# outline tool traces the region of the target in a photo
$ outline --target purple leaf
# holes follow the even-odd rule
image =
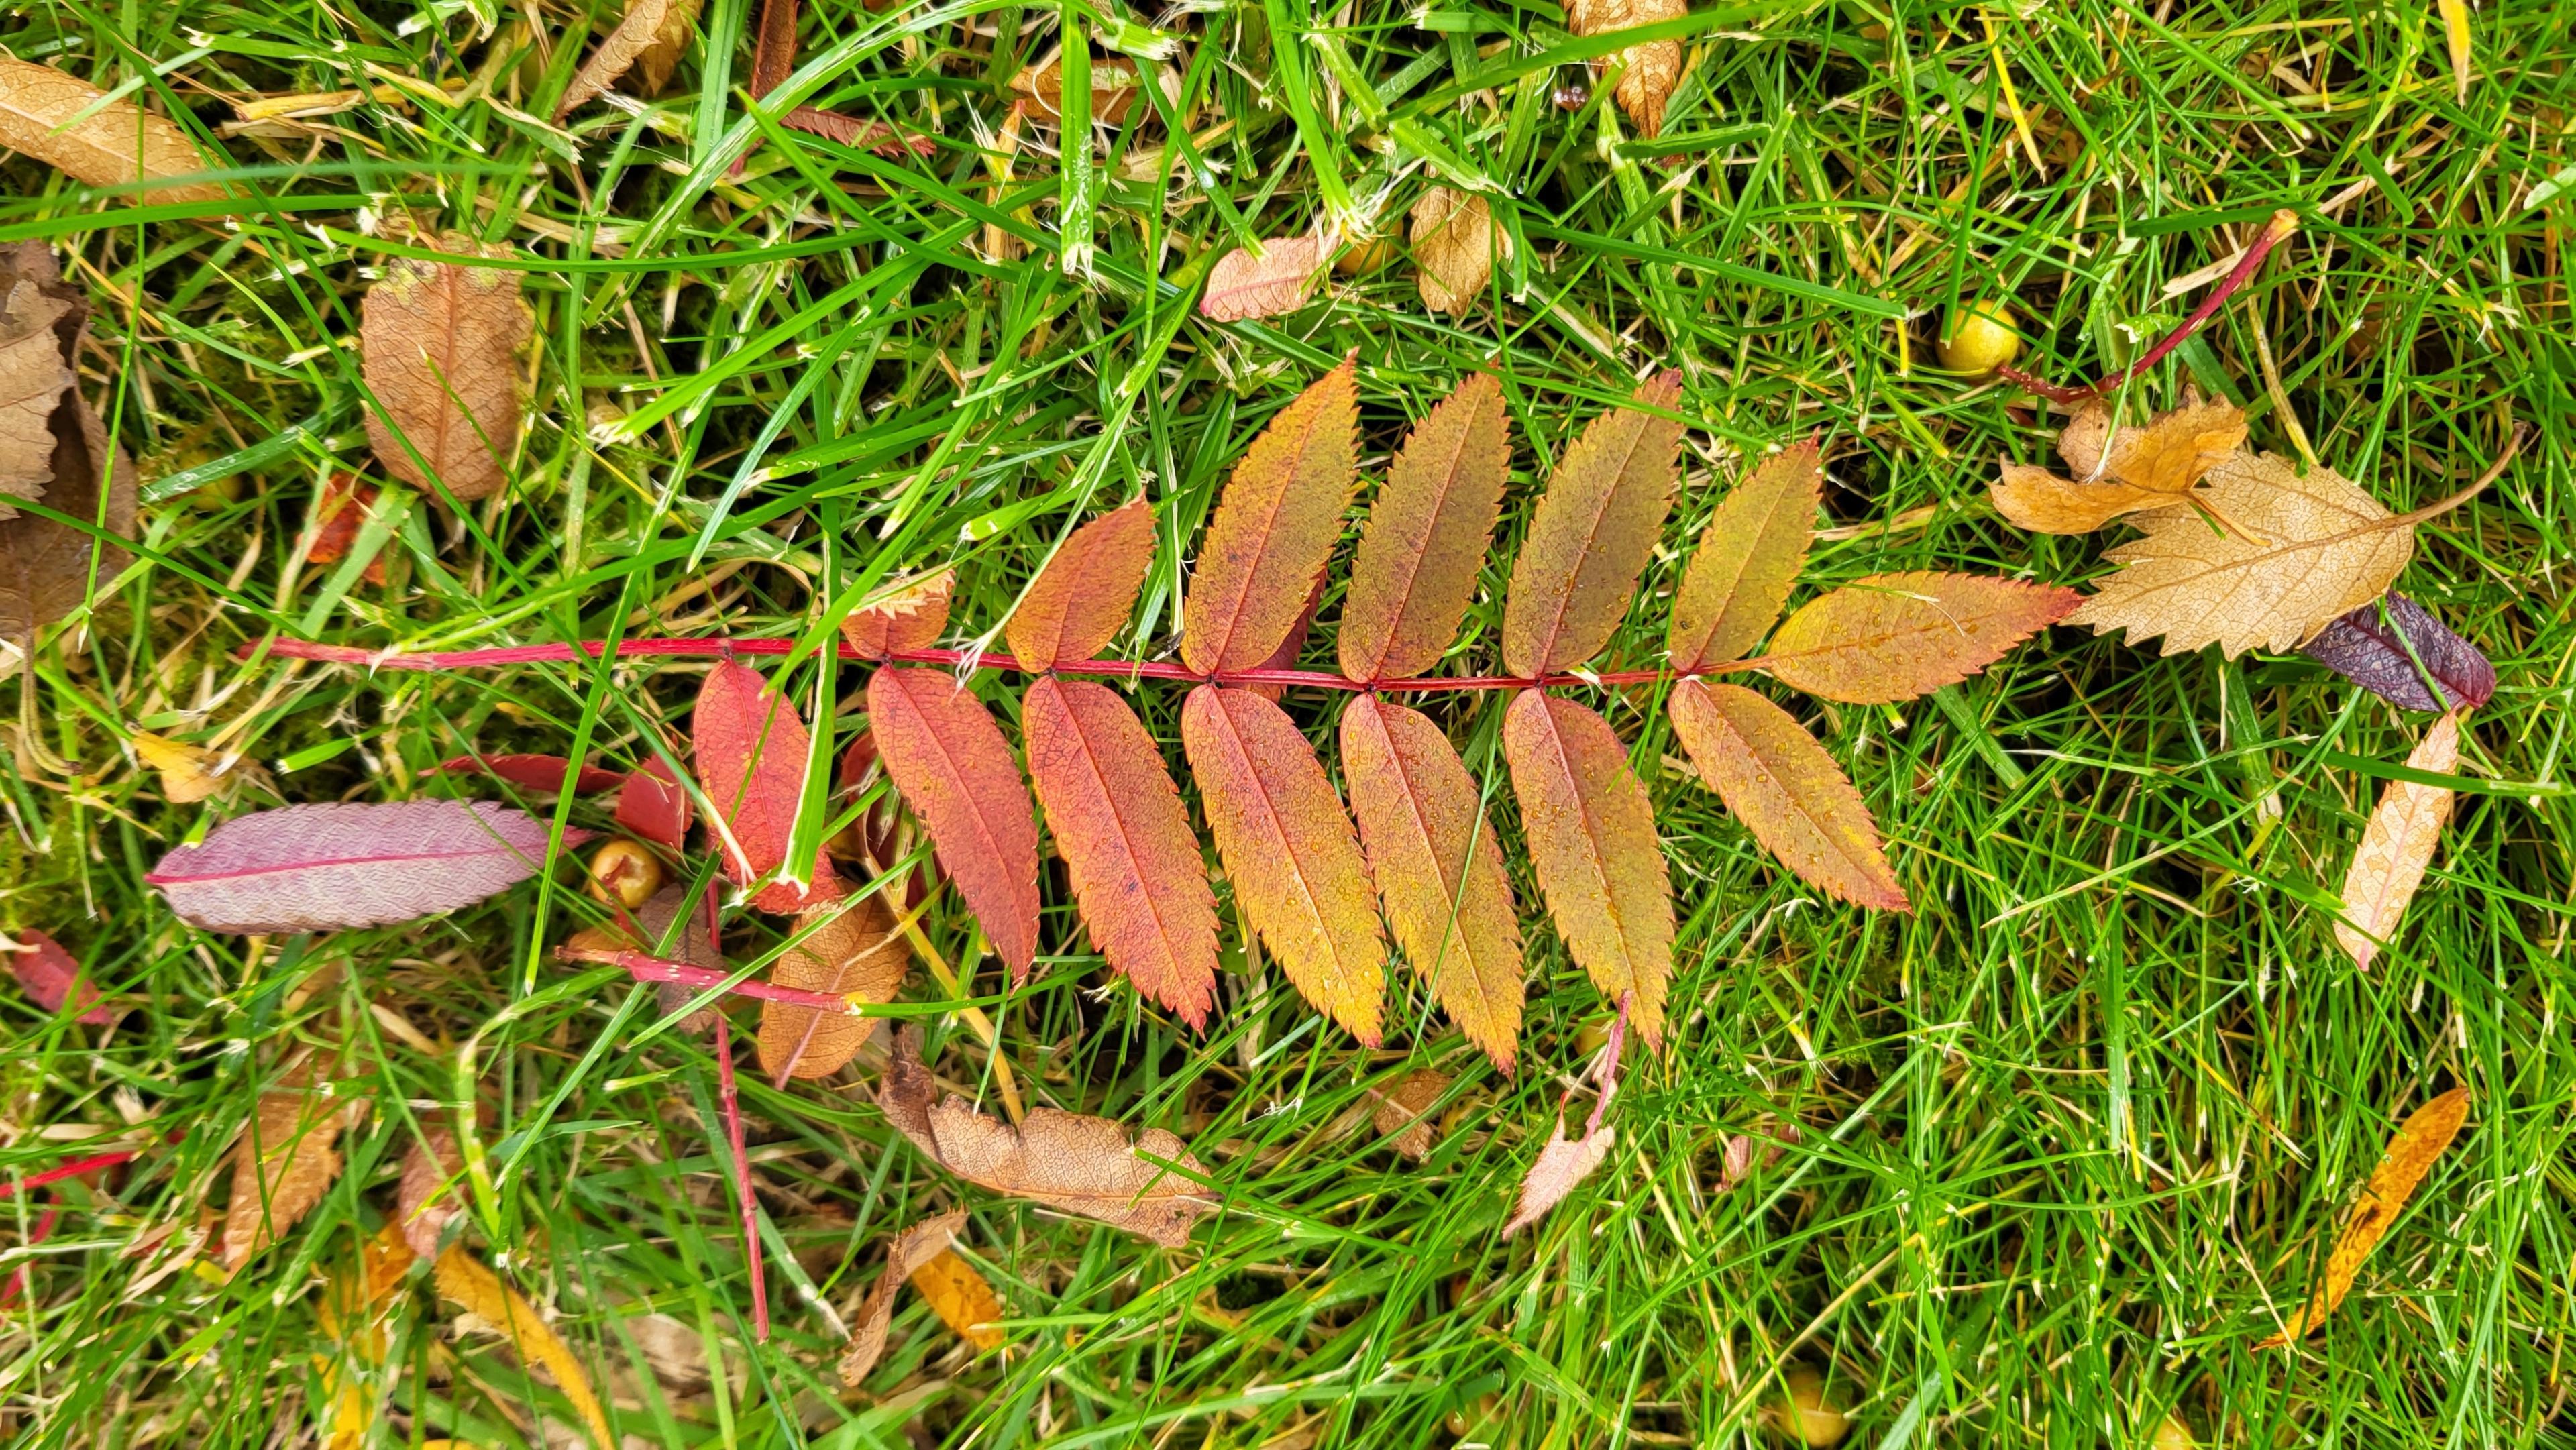
[[[2328,666],[2364,689],[2406,709],[2426,711],[2483,706],[2495,692],[2496,678],[2492,664],[2476,647],[2454,633],[2414,600],[2392,590],[2380,601],[2365,605],[2329,623],[2299,651]],[[2423,677],[2428,670],[2447,701],[2437,698]],[[2407,654],[2410,641],[2423,670]]]
[[[115,1009],[102,1005],[100,993],[87,979],[83,968],[61,945],[41,930],[31,929],[24,933],[16,950],[8,952],[10,966],[28,996],[49,1013],[62,1013],[69,1002],[81,1023],[104,1026],[113,1022],[118,1014]]]
[[[548,824],[498,803],[425,800],[404,803],[299,805],[245,815],[218,826],[203,843],[174,849],[144,880],[162,889],[178,916],[201,929],[240,933],[284,933],[348,928],[406,921],[450,911],[487,898],[532,875],[546,859]],[[567,829],[563,844],[577,845],[591,833]]]

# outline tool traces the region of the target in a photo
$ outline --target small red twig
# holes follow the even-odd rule
[[[2297,217],[2291,210],[2277,210],[2232,270],[2189,316],[2134,363],[2087,386],[2071,387],[2050,383],[2018,369],[2005,367],[1998,370],[1999,375],[2033,393],[2061,404],[2073,404],[2109,393],[2140,372],[2160,362],[2197,331],[2252,277],[2271,250],[2297,230]]]
[[[556,958],[563,962],[615,966],[625,970],[638,981],[671,982],[701,991],[720,987],[729,994],[804,1007],[840,1015],[860,1016],[845,997],[748,980],[733,983],[727,974],[633,951],[564,946],[556,949]]]
[[[49,1205],[39,1217],[32,1229],[25,1246],[31,1250],[48,1240],[59,1217],[59,1210]],[[0,1308],[13,1304],[28,1286],[32,1265],[23,1265],[10,1276],[5,1288],[0,1288]]]
[[[771,1334],[761,1245],[757,1227],[757,1211],[751,1184],[727,1018],[720,1013],[716,1014],[715,1047],[721,1101],[731,1158],[733,1182],[739,1208],[752,1287],[754,1325],[757,1341],[766,1344]]]
[[[137,1150],[116,1150],[64,1163],[14,1182],[0,1181],[0,1199],[11,1197],[22,1188],[31,1189],[128,1161],[137,1156]]]

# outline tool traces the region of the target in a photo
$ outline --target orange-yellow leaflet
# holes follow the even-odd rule
[[[2344,1225],[2329,1256],[2325,1277],[2310,1301],[2293,1312],[2281,1332],[2256,1343],[2257,1349],[2278,1347],[2305,1336],[2332,1314],[2353,1287],[2361,1268],[2440,1154],[2445,1150],[2463,1125],[2471,1100],[2467,1087],[2458,1086],[2424,1104],[2399,1127]]]
[[[1603,995],[1614,1002],[1632,993],[1631,1022],[1648,1046],[1660,1045],[1675,926],[1667,871],[1645,789],[1629,769],[1625,749],[1602,716],[1571,700],[1532,690],[1520,692],[1510,707],[1503,730],[1504,750],[1536,873],[1561,937]]]

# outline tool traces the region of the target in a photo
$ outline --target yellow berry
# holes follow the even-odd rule
[[[1826,1398],[1823,1378],[1814,1368],[1801,1364],[1790,1367],[1783,1376],[1790,1407],[1778,1427],[1802,1444],[1820,1450],[1838,1444],[1848,1431],[1848,1421],[1842,1410]]]
[[[1334,262],[1335,271],[1343,277],[1353,277],[1376,271],[1392,259],[1395,249],[1391,236],[1381,234],[1353,241],[1341,253]]]
[[[2021,340],[2013,313],[2007,305],[1996,301],[1980,301],[1964,305],[1954,312],[1939,342],[1939,356],[1944,368],[1962,374],[1982,376],[2013,362],[2020,354]]]
[[[1579,1028],[1576,1037],[1576,1046],[1579,1059],[1587,1060],[1604,1049],[1609,1041],[1610,1019],[1599,1019],[1585,1024]]]
[[[2195,1450],[2197,1442],[2188,1426],[2178,1415],[2167,1414],[2157,1426],[2150,1441],[2151,1450]]]
[[[634,841],[621,838],[610,840],[593,855],[585,891],[604,904],[615,903],[630,909],[639,908],[661,888],[665,876],[660,862],[653,854]]]

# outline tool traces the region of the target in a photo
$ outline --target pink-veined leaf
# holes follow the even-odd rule
[[[202,843],[182,846],[167,854],[144,880],[162,890],[177,915],[203,930],[239,933],[285,933],[353,928],[419,919],[477,903],[533,875],[546,859],[549,825],[523,812],[491,802],[424,800],[389,804],[307,804],[251,813],[221,824]],[[588,831],[566,830],[567,849],[589,838]]]
[[[23,932],[15,949],[6,952],[10,966],[26,994],[48,1013],[73,1012],[80,1023],[103,1026],[113,1023],[119,1014],[115,1008],[102,1004],[101,995],[76,959],[48,934],[35,928]]]

